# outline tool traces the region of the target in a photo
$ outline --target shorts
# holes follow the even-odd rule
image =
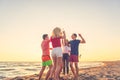
[[[62,48],[60,47],[55,47],[57,48],[53,48],[52,52],[51,56],[52,54],[52,57],[62,57]]]
[[[70,62],[79,62],[78,57],[77,55],[70,55]]]
[[[49,55],[43,55],[42,58],[42,66],[48,66],[52,65],[52,61]]]

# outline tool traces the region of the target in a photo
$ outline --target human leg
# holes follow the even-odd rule
[[[70,62],[70,64],[71,70],[74,76],[75,77],[76,77],[75,70],[73,66],[73,62]]]
[[[55,76],[56,79],[54,80],[59,80],[59,75],[61,74],[59,74],[62,64],[62,57],[57,57],[57,61],[56,65],[57,63],[56,67]]]
[[[63,54],[63,73],[65,76],[65,56]]]
[[[69,74],[69,55],[67,55],[66,62],[66,64],[67,74]]]
[[[52,67],[52,64],[51,66],[50,64],[49,69],[46,76],[45,80],[49,80],[47,79],[49,78]]]
[[[54,73],[55,75],[56,65],[57,58],[55,56],[51,58],[53,59],[53,65],[51,69],[50,76],[48,77],[52,78],[53,76]]]
[[[78,62],[75,62],[76,74],[76,76],[78,76],[79,70],[78,66]]]
[[[44,71],[46,67],[47,66],[42,66],[42,70],[41,68],[39,75],[39,80],[40,80]]]

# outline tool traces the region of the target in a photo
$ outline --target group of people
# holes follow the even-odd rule
[[[43,34],[43,40],[41,44],[42,52],[42,69],[40,71],[39,76],[39,80],[40,80],[44,71],[47,66],[49,67],[49,69],[46,75],[45,80],[60,80],[60,74],[62,71],[63,69],[63,72],[64,76],[66,71],[68,75],[69,73],[69,61],[70,63],[70,67],[72,72],[74,76],[74,79],[77,79],[79,70],[78,68],[79,56],[79,44],[81,43],[85,43],[85,41],[81,34],[78,34],[80,38],[81,39],[77,39],[77,34],[75,33],[73,33],[71,37],[73,39],[69,41],[66,38],[66,36],[65,31],[60,31],[62,30],[58,27],[57,27],[53,29],[52,36],[49,38],[48,34]],[[52,48],[50,48],[50,44],[49,46],[50,41],[52,44]],[[50,50],[52,50],[51,55],[50,54]],[[51,58],[52,56],[52,60]]]

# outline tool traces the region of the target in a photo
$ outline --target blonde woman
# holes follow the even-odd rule
[[[62,64],[62,52],[61,43],[61,39],[65,39],[65,33],[63,30],[63,36],[61,30],[59,27],[57,27],[53,29],[53,33],[50,40],[51,40],[52,46],[53,48],[52,52],[51,56],[52,54],[53,64],[54,64],[50,75],[50,80],[51,80],[51,78],[53,74],[54,73],[55,73],[54,78],[55,80],[59,80],[59,75],[61,74],[59,74]]]

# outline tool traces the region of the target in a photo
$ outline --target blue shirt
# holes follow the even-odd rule
[[[80,40],[72,40],[68,43],[71,45],[71,55],[77,55],[78,57],[79,51],[78,51]]]

